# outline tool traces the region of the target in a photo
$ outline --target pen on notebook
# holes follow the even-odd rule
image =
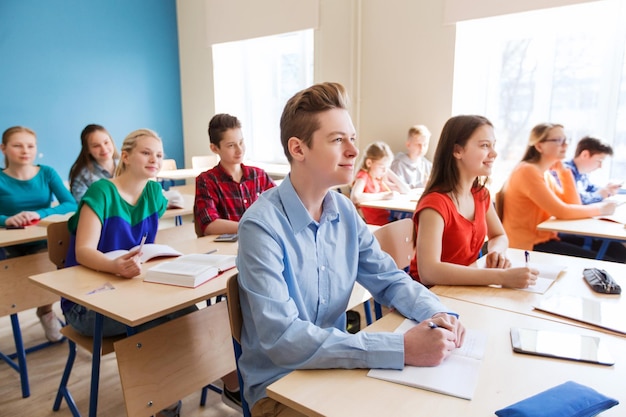
[[[526,251],[524,252],[525,260],[525,266],[528,267],[529,265],[529,261],[530,255],[528,251]]]
[[[139,252],[141,255],[142,251],[142,250],[147,238],[147,234],[148,233],[144,234],[141,240],[139,248]]]

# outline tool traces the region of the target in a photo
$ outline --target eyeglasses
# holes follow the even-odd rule
[[[561,146],[564,145],[569,144],[570,140],[569,138],[563,137],[564,138],[560,138],[546,139],[541,142],[552,142],[556,143]]]

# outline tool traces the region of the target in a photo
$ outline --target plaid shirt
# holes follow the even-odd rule
[[[239,221],[247,208],[256,201],[259,195],[266,190],[275,187],[275,183],[266,172],[259,168],[242,165],[242,177],[239,183],[233,180],[232,176],[225,171],[219,163],[217,166],[199,175],[196,179],[196,191],[194,207],[194,217],[198,229],[204,231],[208,224],[217,219],[225,219],[235,221]]]

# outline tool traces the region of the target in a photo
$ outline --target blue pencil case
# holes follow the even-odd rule
[[[559,385],[511,405],[495,412],[498,417],[592,417],[600,413],[620,403],[616,400],[608,397],[588,387],[571,381]]]

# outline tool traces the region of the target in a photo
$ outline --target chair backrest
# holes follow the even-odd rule
[[[238,274],[236,274],[229,278],[227,285],[227,290],[228,310],[232,337],[238,343],[240,343],[241,331],[243,319],[242,318],[241,308],[239,295]]]
[[[373,232],[379,243],[383,251],[387,252],[394,260],[398,268],[403,269],[408,267],[413,256],[414,252],[412,239],[414,226],[411,218],[406,218],[383,225]]]
[[[210,155],[192,156],[192,169],[212,168],[216,166],[219,160],[219,156],[215,154]]]
[[[48,256],[44,251],[36,254],[7,259],[0,261],[0,269],[1,273],[0,282],[0,317],[14,314],[37,307],[44,305],[51,304],[59,300],[59,296],[35,285],[30,283],[27,277],[34,275],[55,270],[54,266],[49,263]]]
[[[227,305],[220,302],[139,333],[115,342],[115,349],[124,398],[128,417],[147,417],[200,389],[223,376],[235,370],[235,361],[232,348]]]
[[[70,237],[70,234],[67,221],[50,223],[47,227],[48,255],[50,261],[59,269],[64,268],[68,250]]]
[[[495,202],[494,200],[495,208],[496,212],[501,222],[502,220],[503,222],[504,202],[504,188],[503,188],[495,194]]]
[[[232,337],[232,343],[234,350],[235,359],[237,366],[237,374],[239,383],[242,402],[243,416],[246,417],[251,417],[249,406],[243,394],[244,384],[238,365],[239,359],[242,353],[241,346],[241,332],[243,321],[239,293],[238,274],[234,274],[227,282],[227,296],[228,312],[230,324],[230,328]]]

